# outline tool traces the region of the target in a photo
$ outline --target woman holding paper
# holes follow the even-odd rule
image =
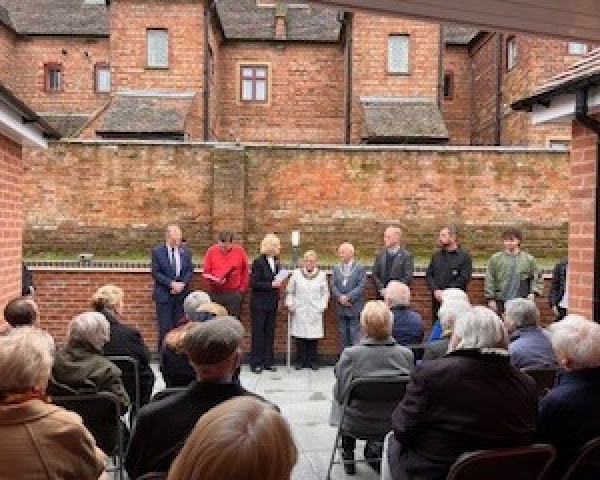
[[[250,282],[251,293],[250,300],[251,326],[251,347],[250,368],[255,373],[261,373],[263,369],[271,371],[276,371],[274,364],[274,342],[276,317],[279,298],[279,289],[288,275],[287,271],[281,268],[278,257],[281,247],[279,238],[273,234],[267,234],[263,239],[260,246],[260,254],[252,263]]]
[[[286,305],[291,313],[291,335],[296,338],[297,363],[295,369],[310,368],[317,371],[318,367],[317,347],[319,338],[323,338],[324,334],[323,316],[329,300],[329,289],[326,274],[317,267],[317,256],[315,251],[309,250],[303,255],[303,267],[294,271],[287,286]]]

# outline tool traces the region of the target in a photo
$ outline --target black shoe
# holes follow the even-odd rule
[[[354,457],[354,450],[342,450],[342,456],[344,469],[347,475],[356,475],[356,465],[354,462],[355,458]]]
[[[313,371],[317,371],[319,368],[317,364],[315,363],[311,363],[309,366]]]
[[[300,370],[303,369],[303,365],[299,364],[296,364],[295,367],[296,370]]]
[[[364,449],[364,458],[366,459],[369,466],[378,473],[380,473],[381,467],[381,460],[379,460],[382,455],[383,446],[381,442],[366,442]]]
[[[259,366],[255,366],[251,368],[251,371],[256,374],[260,374],[262,371],[262,367]]]
[[[268,366],[264,367],[264,369],[272,372],[276,372],[277,370],[275,366],[271,365],[272,366]]]

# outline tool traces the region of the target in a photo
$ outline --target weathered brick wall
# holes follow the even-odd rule
[[[39,302],[41,314],[41,326],[51,332],[59,342],[64,342],[68,322],[77,314],[90,309],[90,298],[97,288],[108,283],[115,283],[125,290],[125,308],[123,317],[128,322],[140,329],[145,340],[152,349],[156,349],[156,335],[155,306],[151,299],[152,279],[149,271],[124,270],[104,271],[84,270],[34,269],[34,279],[36,286],[36,298]],[[325,315],[325,338],[319,342],[319,352],[331,358],[340,351],[334,305],[331,300]],[[430,298],[423,276],[415,278],[412,288],[412,306],[424,317],[428,331],[431,324],[431,307]],[[281,307],[278,312],[276,335],[276,351],[282,360],[286,349],[287,321],[287,311]],[[250,337],[249,294],[244,297],[241,320],[247,328],[243,345],[244,353],[250,350]],[[472,303],[483,304],[483,278],[478,275],[470,284],[469,293]],[[552,317],[545,295],[537,300],[545,323],[551,321]],[[200,274],[196,272],[192,284],[195,289],[204,287]],[[367,281],[367,298],[374,298],[374,292],[371,281]],[[547,278],[545,292],[549,289],[549,282]]]
[[[498,66],[498,45],[499,37],[495,35],[484,35],[474,46],[470,53],[472,69],[472,122],[471,145],[493,145],[495,141],[496,123],[496,101]]]
[[[442,111],[444,120],[447,127],[450,139],[450,144],[457,145],[470,145],[471,137],[471,78],[470,61],[467,46],[449,45],[445,49],[443,55],[444,74],[450,74],[452,79],[453,88],[451,98],[444,98],[442,105]]]
[[[22,196],[23,174],[23,166],[21,156],[21,146],[0,134],[0,273],[2,279],[2,288],[0,288],[0,309],[3,309],[6,302],[20,293],[21,289],[21,264],[23,221],[23,201]]]
[[[218,71],[221,79],[219,83],[219,141],[252,141],[286,143],[342,143],[344,138],[343,51],[340,45],[289,43],[253,43],[229,42],[221,47]],[[243,63],[268,65],[269,71],[269,97],[266,103],[240,102],[240,67]]]
[[[262,147],[184,144],[56,143],[47,150],[26,151],[25,200],[26,221],[25,246],[28,252],[62,251],[74,254],[87,249],[101,255],[125,250],[143,252],[162,239],[165,224],[179,221],[193,250],[201,255],[219,229],[231,228],[252,253],[257,251],[262,236],[268,232],[281,233],[285,249],[291,230],[300,229],[303,248],[315,247],[320,252],[334,256],[336,246],[345,241],[353,241],[361,254],[369,257],[381,246],[381,235],[386,225],[396,222],[404,226],[407,245],[415,254],[428,257],[433,250],[440,224],[452,221],[461,227],[462,244],[481,258],[500,248],[500,225],[517,223],[525,229],[525,246],[537,256],[558,257],[566,253],[568,185],[568,154],[563,152],[458,148],[342,148]]]
[[[109,99],[108,93],[95,93],[94,74],[94,64],[99,63],[109,63],[109,38],[57,37],[37,36],[20,38],[16,43],[11,63],[12,79],[9,84],[13,92],[35,110],[39,112],[64,113],[92,113]],[[44,63],[61,63],[63,68],[63,91],[59,93],[45,93]]]
[[[361,96],[406,97],[420,97],[437,98],[439,46],[440,25],[396,17],[387,17],[357,12],[354,17],[353,77],[352,132],[352,143],[360,143],[361,131],[364,119],[360,100]],[[406,34],[410,35],[409,60],[409,75],[388,74],[388,38],[389,34]]]
[[[15,85],[14,79],[15,81],[14,63],[16,39],[16,35],[5,28],[0,28],[0,69],[2,82],[3,82],[14,91]]]

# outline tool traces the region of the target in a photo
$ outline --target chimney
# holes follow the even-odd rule
[[[286,17],[287,13],[287,7],[285,4],[277,2],[275,10],[275,40],[286,40],[287,36],[286,25],[287,21]]]

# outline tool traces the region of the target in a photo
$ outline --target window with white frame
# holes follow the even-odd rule
[[[240,100],[247,102],[252,102],[263,103],[268,101],[268,67],[265,65],[241,65],[240,70]]]
[[[517,60],[517,44],[516,37],[514,35],[507,37],[506,44],[506,70],[510,70],[516,66]]]
[[[147,29],[147,66],[153,68],[167,68],[169,65],[168,30],[164,29]]]
[[[95,91],[98,93],[106,93],[110,92],[110,68],[109,64],[105,63],[99,63],[95,65],[95,78],[94,82],[95,86]]]
[[[405,74],[409,73],[409,42],[410,38],[409,35],[401,34],[393,34],[388,36],[388,73],[397,74]]]
[[[586,43],[576,42],[568,42],[568,53],[572,55],[583,55],[587,53],[588,51],[588,46]]]
[[[64,87],[63,74],[63,68],[62,64],[58,63],[46,63],[44,66],[44,88],[46,92],[51,93],[58,93],[62,92]]]

